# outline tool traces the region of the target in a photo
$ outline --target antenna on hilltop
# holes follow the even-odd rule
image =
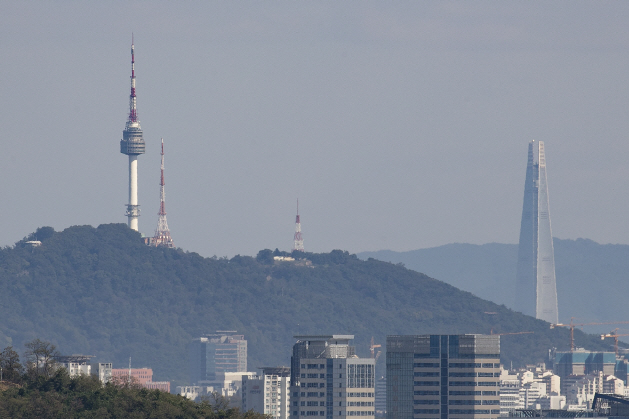
[[[297,198],[297,209],[296,222],[294,238],[294,242],[293,251],[299,251],[303,252],[304,251],[303,240],[301,230],[301,229],[298,200]]]
[[[159,246],[171,248],[174,248],[174,243],[171,237],[167,223],[165,207],[165,192],[164,169],[164,142],[162,137],[161,150],[161,169],[160,192],[160,208],[158,214],[158,222],[154,237],[148,240],[148,244],[152,246]]]

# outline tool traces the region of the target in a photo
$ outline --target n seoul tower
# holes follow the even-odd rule
[[[138,225],[139,209],[137,187],[137,160],[139,155],[145,153],[145,144],[141,127],[137,117],[135,84],[134,61],[134,45],[132,36],[131,55],[131,90],[129,104],[129,115],[123,133],[123,138],[120,142],[120,152],[129,156],[129,202],[127,206],[126,214],[128,218],[128,226],[133,230],[138,231]]]

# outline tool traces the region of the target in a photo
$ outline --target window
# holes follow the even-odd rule
[[[325,374],[321,373],[323,374],[320,374],[319,378],[323,378],[321,379],[325,378]]]
[[[414,372],[414,376],[417,377],[439,377],[441,373],[437,372],[425,372],[421,371],[423,372]],[[451,377],[452,375],[454,373],[451,373]]]
[[[302,401],[300,402],[301,406],[305,406],[305,401]]]

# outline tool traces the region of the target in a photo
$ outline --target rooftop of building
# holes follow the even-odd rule
[[[294,338],[301,341],[319,341],[340,340],[353,340],[355,335],[295,335]]]

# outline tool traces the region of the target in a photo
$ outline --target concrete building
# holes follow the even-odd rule
[[[328,418],[350,416],[375,417],[375,360],[370,358],[358,358],[355,354],[355,348],[349,344],[354,335],[316,335],[312,336],[295,336],[297,342],[293,347],[293,354],[291,358],[291,417],[318,416]]]
[[[276,419],[288,419],[290,415],[290,367],[263,367],[261,376],[250,376],[244,375],[242,378],[242,411],[245,412],[252,410],[269,416]]]
[[[88,361],[95,356],[89,355],[72,355],[68,356],[59,356],[55,358],[55,359],[59,365],[67,370],[70,377],[75,377],[80,375],[84,375],[89,376],[92,372],[91,365]]]
[[[217,378],[217,373],[236,372],[246,373],[247,369],[247,342],[244,338],[244,335],[238,335],[236,331],[217,331],[216,333],[204,336],[193,340],[189,346],[190,374],[190,382],[193,384],[199,384],[203,381],[215,381]]]
[[[531,141],[529,145],[528,160],[525,183],[523,206],[519,244],[516,284],[515,309],[524,313],[554,324],[558,323],[558,312],[553,244],[549,211],[549,205],[544,142]]]
[[[386,370],[387,394],[386,418],[391,419],[411,419],[488,418],[500,415],[499,381],[500,377],[500,337],[496,335],[471,335],[441,335],[387,336]]]
[[[110,381],[112,377],[112,363],[99,363],[97,364],[96,365],[96,373],[98,376],[100,381],[105,384],[109,382],[111,382]]]

